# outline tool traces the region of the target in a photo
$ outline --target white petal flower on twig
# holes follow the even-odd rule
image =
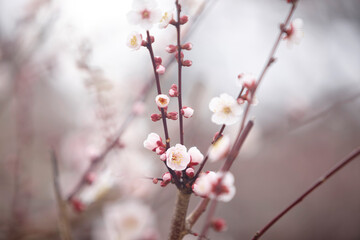
[[[201,163],[204,159],[204,158],[203,154],[199,151],[197,147],[191,147],[188,152],[191,157],[191,164],[193,165],[197,165]]]
[[[209,150],[209,157],[210,161],[215,162],[220,160],[226,157],[226,156],[229,151],[230,147],[230,142],[231,144],[230,137],[227,135],[225,135],[220,138],[213,144],[211,146]]]
[[[133,10],[128,13],[127,16],[128,20],[131,24],[138,25],[139,25],[146,30],[149,30],[153,25],[159,21],[161,17],[161,13],[159,9],[157,8],[157,4],[155,0],[134,0],[133,3]]]
[[[187,151],[187,149],[184,145],[178,144],[177,144],[173,147],[169,148],[166,152],[167,161],[166,162],[168,167],[173,170],[176,171],[180,171],[186,169],[187,166],[190,162],[190,155]]]
[[[230,125],[235,123],[239,120],[242,113],[242,110],[240,106],[235,99],[231,96],[225,93],[223,93],[219,97],[215,97],[211,100],[209,104],[209,108],[213,113],[211,120],[215,123],[221,125],[223,124]]]
[[[167,95],[163,94],[160,94],[156,96],[155,101],[158,107],[163,108],[167,107],[170,101],[169,97]]]
[[[220,201],[228,202],[234,197],[236,190],[234,184],[234,176],[229,172],[224,173],[220,172],[216,173],[211,171],[201,175],[195,182],[192,188],[195,194],[202,197],[207,197],[211,199],[216,199]]]
[[[152,151],[157,151],[155,150],[159,147],[163,147],[164,145],[161,138],[158,134],[154,133],[150,133],[147,138],[144,142],[143,144],[145,148]]]
[[[127,42],[127,46],[132,49],[136,50],[140,49],[140,48],[142,45],[142,35],[137,32],[135,32],[131,33],[128,37]]]

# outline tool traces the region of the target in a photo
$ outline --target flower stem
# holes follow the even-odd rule
[[[342,169],[342,168],[353,160],[360,155],[360,146],[354,150],[342,160],[338,163],[323,176],[318,179],[314,184],[299,197],[281,212],[274,218],[261,230],[256,233],[252,239],[253,240],[257,240],[282,217],[293,208],[298,204],[306,197],[310,194],[326,181],[328,179],[337,172]]]
[[[176,0],[177,20],[176,27],[177,35],[177,39],[178,59],[178,97],[179,117],[179,122],[180,138],[180,142],[183,146],[184,144],[184,136],[183,121],[183,117],[181,113],[182,105],[182,68],[181,49],[181,45],[180,38],[181,40],[180,21],[181,6],[178,2],[178,0]]]
[[[183,190],[178,190],[174,213],[171,225],[171,228],[168,240],[181,240],[187,233],[187,231],[185,227],[185,220],[191,194],[191,192]]]
[[[155,58],[153,50],[152,45],[150,34],[150,33],[147,29],[147,48],[148,48],[153,67],[154,73],[157,89],[158,94],[162,94],[160,82],[159,78],[159,74],[157,73],[156,68]],[[168,130],[166,117],[164,108],[160,108],[161,110],[162,120],[166,142],[166,150],[170,148],[170,140]],[[181,184],[175,172],[166,165],[166,161],[164,163],[175,182],[175,184],[177,188],[181,188]]]

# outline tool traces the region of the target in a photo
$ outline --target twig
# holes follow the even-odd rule
[[[180,142],[183,146],[184,144],[184,136],[183,121],[183,117],[181,113],[182,105],[182,68],[181,49],[182,51],[180,39],[181,37],[180,25],[180,20],[181,6],[178,2],[178,0],[176,0],[175,6],[176,4],[177,17],[177,21],[175,25],[177,33],[177,47],[178,55],[177,59],[178,65],[178,94],[179,122],[180,138]]]
[[[155,79],[158,94],[162,94],[160,82],[159,78],[159,74],[157,73],[156,68],[155,58],[152,47],[152,43],[150,34],[148,30],[147,31],[147,48],[149,51],[150,57],[152,62]],[[167,120],[164,108],[160,108],[162,117],[162,120],[164,131],[166,142],[166,150],[170,148],[170,138],[168,133]],[[178,177],[173,170],[168,167],[165,161],[164,164],[168,170],[174,180],[175,184],[179,189],[181,188],[181,184]]]
[[[251,101],[249,101],[246,107],[243,117],[242,122],[241,129],[243,129],[246,120],[251,104],[250,104],[252,101],[258,88],[264,77],[266,72],[275,60],[274,56],[277,49],[282,38],[282,36],[284,32],[284,30],[289,23],[292,16],[295,10],[297,5],[297,1],[296,1],[292,3],[292,6],[288,15],[284,23],[280,25],[280,32],[271,51],[267,61],[264,68],[263,69],[257,82],[252,92],[251,93]]]
[[[51,153],[51,159],[53,174],[53,181],[55,194],[58,207],[58,216],[59,220],[58,225],[59,229],[59,233],[62,240],[72,240],[72,236],[71,236],[69,223],[67,213],[66,204],[62,197],[62,193],[60,184],[59,179],[59,171],[58,164],[55,152],[53,150]]]
[[[314,184],[299,197],[293,202],[274,218],[262,229],[256,233],[252,239],[253,240],[257,240],[282,217],[304,199],[315,190],[328,179],[357,157],[360,155],[360,146],[354,150],[347,156],[344,159],[339,162],[323,176],[318,179]]]
[[[225,162],[220,171],[225,173],[229,170],[237,156],[241,148],[254,124],[253,121],[249,121],[243,131],[239,130],[239,133],[236,140]],[[203,227],[198,239],[200,240],[205,238],[210,227],[211,221],[214,215],[217,204],[217,200],[213,199],[210,204],[209,211],[206,218],[206,221]],[[222,184],[221,183],[225,174],[223,174],[222,178],[220,179],[218,184]],[[197,210],[200,211],[204,211],[201,209]]]

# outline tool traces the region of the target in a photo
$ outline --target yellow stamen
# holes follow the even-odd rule
[[[225,114],[230,114],[232,112],[230,107],[225,107],[224,106],[223,111]]]

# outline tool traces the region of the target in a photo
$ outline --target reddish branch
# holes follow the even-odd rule
[[[184,144],[184,136],[183,121],[183,117],[181,113],[182,105],[182,66],[181,49],[182,51],[180,39],[181,35],[180,26],[180,20],[181,6],[178,2],[178,0],[176,0],[177,20],[176,24],[175,25],[177,33],[177,41],[178,57],[177,55],[178,63],[178,98],[179,116],[179,120],[180,138],[180,142],[183,146]]]
[[[354,150],[347,156],[342,160],[339,162],[323,176],[318,179],[314,184],[299,197],[293,202],[274,218],[262,229],[256,233],[252,239],[253,240],[257,240],[282,217],[288,212],[301,202],[304,199],[321,185],[328,179],[336,173],[353,160],[360,155],[360,146]]]

